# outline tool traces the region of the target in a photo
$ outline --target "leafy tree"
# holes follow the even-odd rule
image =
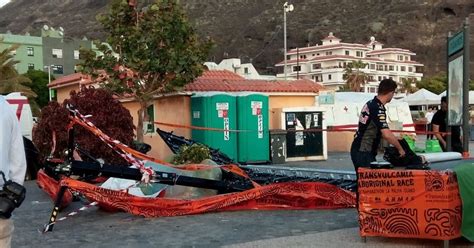
[[[7,48],[0,52],[0,94],[7,94],[13,92],[20,92],[24,95],[28,97],[33,98],[37,96],[35,92],[30,89],[31,80],[21,74],[20,76],[14,66],[20,62],[14,59],[14,55],[11,53],[18,49],[19,45],[14,45]]]
[[[92,75],[98,82],[102,82],[104,86],[119,94],[127,94],[133,97],[140,105],[138,112],[137,140],[143,141],[143,121],[147,118],[146,113],[147,107],[152,104],[153,97],[158,94],[168,92],[179,89],[201,74],[203,70],[203,66],[212,44],[211,41],[199,42],[194,30],[189,23],[181,7],[176,0],[157,0],[145,8],[136,5],[136,1],[113,0],[110,10],[107,14],[99,16],[99,20],[109,35],[107,41],[110,45],[98,45],[100,52],[98,56],[92,51],[81,50],[81,55],[84,60],[82,65],[84,73]]]
[[[104,132],[112,138],[120,141],[127,145],[131,145],[133,140],[133,121],[129,111],[118,102],[109,91],[105,89],[96,89],[83,87],[80,92],[71,92],[70,99],[66,99],[63,104],[71,104],[80,111],[83,115],[92,115],[88,119]],[[43,158],[47,158],[50,154],[54,157],[61,157],[63,152],[67,147],[68,138],[67,131],[67,126],[69,123],[69,114],[65,107],[52,100],[47,106],[42,109],[38,125],[33,131],[33,141],[38,148]],[[127,163],[122,158],[97,137],[81,126],[75,125],[75,141],[85,150],[95,157],[104,159],[107,163],[123,165]],[[51,153],[53,144],[53,132],[56,138],[56,146],[52,155]]]
[[[447,76],[444,72],[437,75],[430,77],[424,77],[419,81],[416,82],[416,87],[420,89],[423,88],[432,92],[436,94],[440,94],[441,93],[447,89],[447,85],[448,79],[447,81]]]
[[[48,104],[49,100],[49,90],[47,86],[49,82],[48,73],[40,70],[30,70],[26,73],[22,75],[30,79],[32,83],[31,86],[32,91],[36,92],[37,97],[35,100],[39,107],[42,108]],[[55,79],[51,74],[51,80]]]
[[[356,61],[351,62],[353,63],[348,63],[344,71],[343,79],[346,80],[346,84],[343,88],[342,90],[347,91],[362,92],[363,88],[366,83],[368,79],[368,77],[366,73],[361,70],[367,66],[368,65],[360,60]]]

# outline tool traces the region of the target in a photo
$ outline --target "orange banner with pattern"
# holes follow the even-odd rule
[[[358,191],[360,195],[359,206],[359,220],[361,236],[377,236],[411,238],[419,238],[443,240],[448,240],[460,237],[461,219],[461,201],[456,176],[452,171],[414,170],[377,170],[358,168]]]

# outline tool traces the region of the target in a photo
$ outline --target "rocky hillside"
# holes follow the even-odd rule
[[[387,47],[399,47],[409,49],[417,53],[415,59],[425,64],[425,72],[430,75],[445,69],[445,42],[448,31],[458,30],[465,17],[474,12],[474,0],[399,0],[395,1],[379,0],[293,0],[295,10],[288,14],[288,47],[312,45],[331,32],[346,42],[365,43],[373,35]],[[191,20],[196,26],[199,34],[213,37],[217,46],[209,59],[219,62],[223,57],[241,57],[245,63],[251,59],[262,73],[275,71],[274,65],[283,59],[283,0],[181,0]],[[12,2],[0,9],[0,32],[10,31],[14,33],[34,32],[45,24],[55,27],[63,26],[66,31],[66,35],[78,37],[103,38],[104,34],[95,18],[97,14],[106,10],[108,0],[12,0]],[[153,0],[137,0],[142,4]]]

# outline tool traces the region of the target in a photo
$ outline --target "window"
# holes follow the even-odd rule
[[[313,58],[315,55],[316,54],[312,54]]]
[[[317,64],[313,64],[312,67],[313,70],[321,69],[321,64],[319,63]]]
[[[52,69],[53,74],[63,74],[63,66],[61,65],[54,65],[53,64]]]
[[[408,61],[409,60],[408,56],[405,56],[405,61]]]
[[[319,54],[321,53],[317,53],[317,56],[321,55]]]
[[[291,56],[289,55],[287,55],[287,60],[291,60]]]
[[[146,133],[153,133],[155,132],[154,127],[154,104],[153,104],[147,107],[147,120],[144,124],[144,126]]]
[[[34,48],[32,47],[27,47],[27,55],[30,56],[34,56]]]
[[[399,61],[403,61],[403,56],[399,55],[398,54],[398,59]]]
[[[332,55],[332,51],[328,51],[327,50],[326,55]]]
[[[249,74],[249,69],[250,68],[246,67],[244,69],[244,74]]]
[[[293,66],[293,72],[297,72],[301,71],[301,66],[297,65],[299,66]]]
[[[368,81],[374,81],[374,76],[373,75],[369,75],[368,77]]]
[[[80,58],[80,54],[79,50],[74,50],[74,59],[79,60]]]
[[[413,68],[412,67],[408,67],[408,70],[409,72],[413,72]]]
[[[384,65],[384,70],[387,71],[388,71],[388,66],[386,65]]]
[[[362,57],[363,55],[362,51],[357,51],[356,54],[357,57]]]
[[[383,71],[384,67],[383,65],[378,64],[377,66],[377,70]]]
[[[52,49],[52,54],[53,58],[61,58],[63,57],[62,50],[63,49]]]
[[[382,81],[382,77],[380,76],[378,76],[378,81]]]
[[[28,70],[34,70],[35,68],[34,64],[32,63],[28,63]]]
[[[406,71],[406,67],[405,66],[401,66],[400,69],[400,71]]]
[[[57,101],[57,90],[55,89],[50,89],[51,98],[53,101]]]
[[[328,74],[328,80],[331,80],[332,79],[332,75],[330,74]]]
[[[346,50],[345,53],[345,55],[349,55],[350,54],[348,50]]]
[[[389,71],[394,71],[394,66],[392,65],[389,66]]]
[[[306,59],[307,58],[306,55],[300,55],[300,59]]]
[[[375,64],[370,64],[370,68],[371,70],[375,70]]]

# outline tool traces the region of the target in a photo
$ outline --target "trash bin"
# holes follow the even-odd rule
[[[273,164],[284,164],[286,161],[286,131],[284,130],[271,130],[270,133],[270,146],[271,160]]]

